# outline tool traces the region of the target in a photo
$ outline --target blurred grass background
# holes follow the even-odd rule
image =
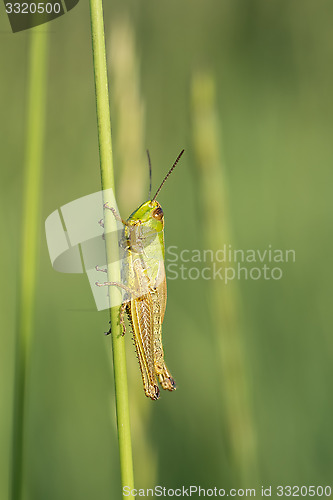
[[[332,201],[333,43],[331,24],[333,9],[331,2],[243,0],[141,3],[131,0],[124,4],[105,2],[106,37],[110,48],[112,27],[126,19],[132,27],[136,57],[135,79],[144,109],[141,134],[152,156],[153,186],[157,186],[182,147],[187,152],[159,198],[166,215],[166,243],[181,248],[206,248],[202,227],[201,187],[192,124],[191,86],[194,72],[206,69],[215,77],[217,114],[219,118],[225,181],[228,188],[228,219],[235,248],[294,248],[297,262],[285,265],[281,281],[238,281],[237,286],[241,309],[241,338],[246,365],[259,484],[330,484],[333,466],[332,400],[331,393],[333,352],[331,298]],[[107,312],[97,313],[86,276],[55,273],[51,266],[42,231],[38,275],[34,335],[27,410],[26,491],[33,500],[118,498],[120,488],[110,343],[103,333],[107,328]],[[137,487],[161,485],[172,488],[193,484],[209,487],[254,487],[238,478],[231,450],[216,336],[220,333],[209,313],[210,281],[169,280],[164,333],[166,360],[179,386],[174,394],[163,393],[156,404],[144,397],[130,334],[126,339],[131,386],[131,410],[135,467]],[[89,14],[88,5],[82,1],[73,11],[51,23],[43,199],[41,226],[48,215],[65,203],[100,189]],[[0,131],[2,160],[0,172],[2,286],[0,300],[1,333],[0,340],[0,500],[8,498],[12,408],[14,333],[17,323],[17,295],[20,222],[22,206],[25,113],[29,32],[11,34],[3,5],[0,26]],[[111,78],[110,85],[116,168],[123,160],[123,131]],[[145,453],[151,460],[151,475],[143,472],[140,437],[147,434]],[[128,199],[119,202],[120,210],[135,210]],[[137,144],[141,167],[143,154]],[[223,227],[216,227],[217,238]]]

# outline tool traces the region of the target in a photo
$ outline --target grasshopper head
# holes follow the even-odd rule
[[[140,221],[144,226],[150,227],[158,232],[163,230],[164,224],[164,216],[162,208],[160,204],[155,200],[149,200],[141,205],[138,209],[131,214],[127,222],[133,222],[134,224]]]

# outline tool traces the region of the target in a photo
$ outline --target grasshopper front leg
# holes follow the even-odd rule
[[[129,223],[123,219],[121,217],[114,208],[109,206],[107,202],[106,204],[105,202],[104,207],[112,212],[116,220],[117,220],[123,224],[123,225],[128,226],[129,226]]]

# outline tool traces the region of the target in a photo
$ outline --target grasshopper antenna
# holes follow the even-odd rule
[[[151,161],[150,156],[148,148],[146,151],[147,153],[149,169],[149,183],[150,181],[149,188],[149,199],[151,199],[152,185],[152,172]]]
[[[157,196],[161,190],[164,184],[175,168],[179,160],[183,154],[184,152],[184,148],[179,154],[176,159],[174,163],[166,175],[163,180],[151,201],[155,201]]]

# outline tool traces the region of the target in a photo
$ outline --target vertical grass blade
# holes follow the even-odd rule
[[[222,396],[224,401],[225,414],[224,418],[228,436],[234,482],[247,486],[256,482],[256,455],[255,436],[252,416],[250,395],[244,350],[244,343],[239,318],[241,310],[236,282],[225,284],[219,280],[212,280],[210,292],[211,319],[218,346],[221,363]],[[219,121],[216,111],[214,78],[208,73],[199,73],[194,76],[192,90],[193,134],[199,178],[201,211],[203,219],[203,235],[206,247],[211,249],[215,252],[231,242],[231,233],[228,200],[228,191],[220,147],[221,141]],[[225,268],[233,263],[224,262]]]
[[[46,111],[47,65],[48,41],[47,27],[43,26],[31,30],[30,37],[29,64],[25,158],[24,199],[23,203],[21,249],[20,275],[18,313],[15,366],[12,463],[11,476],[11,500],[18,500],[22,499],[23,489],[25,430],[25,422],[27,391],[27,376],[29,372],[30,352],[33,333],[33,323],[39,240],[40,242],[40,210],[42,194],[42,160],[44,140]]]
[[[102,190],[112,188],[115,195],[113,162],[112,155],[111,126],[110,115],[107,71],[102,0],[90,0],[91,26],[94,71],[97,113],[99,147],[100,155],[100,163]],[[126,486],[133,490],[134,484],[129,409],[125,349],[124,337],[122,337],[119,321],[119,308],[112,307],[110,311],[113,360],[115,387],[118,436],[122,487]],[[108,281],[120,282],[120,269],[116,257],[118,253],[118,243],[115,238],[106,238],[106,250],[109,264],[111,260],[110,255],[114,264],[108,265]],[[104,218],[105,233],[109,235],[116,226],[116,222],[111,212],[105,209]],[[109,287],[110,298],[121,297],[120,291],[115,287]],[[130,496],[123,496],[127,498],[133,498]]]

